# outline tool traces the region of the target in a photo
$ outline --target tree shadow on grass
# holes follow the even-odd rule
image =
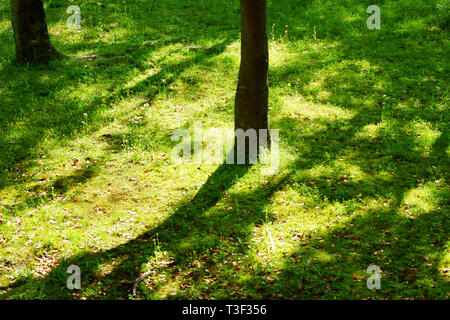
[[[121,98],[137,95],[145,89],[147,92],[146,103],[151,104],[160,90],[164,90],[172,84],[187,69],[193,65],[205,63],[225,50],[231,38],[214,44],[214,49],[207,52],[193,52],[184,61],[162,65],[162,71],[137,82],[133,86],[125,88],[121,87],[100,102],[100,97],[90,104],[86,105],[81,109],[53,113],[37,119],[37,122],[32,124],[29,129],[13,132],[11,127],[0,135],[0,142],[2,146],[0,152],[5,154],[0,164],[8,168],[14,166],[17,171],[9,172],[5,170],[0,170],[0,188],[23,181],[30,182],[28,177],[23,178],[23,173],[29,166],[28,161],[34,156],[33,151],[43,137],[42,133],[50,130],[62,140],[74,135],[88,124],[83,124],[83,120],[90,118],[93,126],[90,130],[96,130],[95,125],[97,114],[101,112],[99,105],[108,106]],[[54,200],[52,193],[54,189],[62,198],[68,189],[68,183],[75,179],[76,184],[86,183],[92,176],[87,177],[87,172],[78,171],[66,176],[67,181],[63,181],[61,177],[55,180],[41,181],[35,183],[35,190],[31,190],[33,194],[39,193],[39,195],[24,198],[21,204],[10,207],[5,206],[6,213],[9,215],[46,204]],[[118,133],[101,135],[99,143],[105,141],[108,145],[105,152],[121,153],[126,147],[132,147],[137,141],[129,141],[127,137],[133,129],[132,127],[127,133]],[[160,136],[157,146],[171,146],[170,133],[156,124],[152,124],[151,129],[154,133],[155,137]],[[65,102],[65,109],[71,106],[76,106],[77,102],[75,99],[66,97]],[[146,50],[140,50],[135,54],[143,59],[150,48]],[[96,162],[96,171],[100,171],[102,159],[89,159]],[[21,120],[5,117],[5,128],[8,123]],[[44,86],[48,89],[55,80],[51,80]],[[159,85],[162,79],[166,80],[163,88]],[[52,112],[52,105],[45,109]],[[88,165],[89,171],[94,168]],[[37,132],[39,137],[34,136]]]
[[[187,68],[196,63],[202,63],[216,54],[220,54],[226,45],[220,42],[217,46],[219,49],[208,55],[201,53],[193,53],[191,58],[179,63],[166,65],[165,68],[170,70],[164,70],[156,75],[141,81],[132,87],[116,90],[108,95],[96,97],[91,104],[80,104],[79,100],[66,96],[59,105],[60,98],[54,99],[57,101],[48,100],[48,104],[37,107],[32,101],[22,100],[20,106],[14,106],[18,102],[13,100],[3,102],[1,111],[4,116],[0,121],[0,126],[3,130],[0,136],[0,142],[3,150],[0,150],[2,154],[0,176],[0,187],[4,187],[10,183],[6,173],[6,169],[17,169],[20,165],[36,155],[36,147],[49,131],[60,139],[67,139],[86,129],[89,121],[91,131],[96,129],[96,122],[100,122],[99,113],[119,98],[136,94],[149,87],[154,88],[148,98],[150,102],[158,91],[164,89],[157,83],[168,74],[172,74],[164,86],[169,86]],[[62,75],[66,80],[60,78],[43,80],[39,78],[24,80],[26,87],[30,87],[32,91],[41,92],[45,97],[52,91],[51,87],[57,87],[62,91],[58,82],[66,82],[70,75]],[[9,96],[18,95],[24,88],[18,86],[16,94],[12,88],[11,93],[3,95],[7,100]],[[141,50],[139,56],[143,59],[148,50]],[[97,72],[108,74],[101,66]],[[27,127],[23,127],[23,120],[28,122]]]
[[[298,241],[299,245],[295,252],[286,257],[283,271],[273,279],[269,287],[262,277],[252,278],[248,283],[264,293],[263,298],[302,299],[403,299],[407,298],[424,299],[446,299],[450,286],[447,279],[442,276],[438,267],[448,239],[446,235],[450,230],[448,217],[439,210],[430,211],[415,218],[398,217],[398,207],[386,210],[380,209],[370,210],[366,214],[353,217],[345,223],[345,226],[330,227],[326,230],[310,234],[301,234]],[[372,290],[367,287],[366,280],[373,274],[365,272],[370,265],[377,265],[381,271],[381,290]]]
[[[68,191],[75,187],[86,183],[97,175],[100,168],[100,163],[98,162],[93,163],[85,162],[74,171],[69,174],[60,176],[53,180],[48,181],[44,178],[38,182],[29,186],[27,190],[27,197],[17,202],[14,206],[5,205],[3,206],[7,216],[18,216],[25,211],[34,209],[38,207],[46,205],[57,199],[66,199]]]
[[[157,4],[135,4],[130,7],[110,0],[102,5],[88,3],[81,5],[87,19],[83,39],[74,36],[73,43],[64,42],[58,38],[54,39],[57,47],[69,55],[78,50],[86,50],[105,51],[103,57],[122,56],[119,60],[104,59],[100,57],[97,61],[71,60],[53,62],[44,70],[39,67],[21,67],[11,63],[4,66],[0,75],[0,82],[5,84],[0,90],[0,189],[13,184],[28,181],[21,176],[33,165],[32,160],[42,154],[38,147],[45,138],[51,138],[64,143],[83,133],[93,132],[106,124],[102,113],[119,100],[147,93],[150,103],[156,94],[167,91],[171,84],[181,76],[183,72],[196,64],[201,64],[222,53],[230,42],[238,38],[237,29],[226,30],[218,42],[216,35],[202,33],[207,26],[196,24],[181,34],[172,31],[183,29],[184,22],[179,19],[179,14],[172,10],[165,12],[164,8],[171,8],[173,4],[168,1]],[[195,43],[214,41],[216,50],[205,52],[199,51],[186,54],[186,59],[169,64],[162,56],[157,59],[161,65],[149,66],[148,59],[156,50],[176,44],[181,44],[179,49],[170,48],[169,52],[183,51],[183,35]],[[97,26],[99,22],[106,33],[121,30],[122,40],[112,45],[107,41],[99,41]],[[140,73],[159,66],[162,70],[130,87],[123,84],[134,78],[138,69]],[[61,19],[61,14],[66,4],[59,3],[48,10],[49,26]],[[153,14],[160,18],[160,12],[164,11],[165,24],[158,24],[142,10],[151,8]],[[124,21],[130,22],[133,27],[123,30],[119,26]],[[87,96],[81,97],[73,97],[73,93],[81,92]],[[213,9],[228,8],[227,4],[222,4]],[[147,21],[145,32],[140,29]],[[125,18],[116,19],[125,12]],[[85,93],[86,88],[95,92]],[[14,46],[11,38],[8,46]],[[7,41],[6,35],[2,40]]]
[[[357,133],[372,121],[364,113],[371,115],[374,111],[369,108],[361,110],[351,119],[329,121],[325,119],[309,119],[297,120],[283,118],[273,123],[285,133],[287,141],[301,141],[300,157],[291,166],[291,174],[286,184],[304,186],[298,190],[316,196],[324,206],[329,206],[329,218],[325,218],[321,229],[294,234],[297,249],[284,258],[285,266],[268,284],[264,277],[251,277],[246,285],[254,287],[266,298],[309,299],[343,299],[378,298],[397,299],[408,298],[431,299],[446,299],[450,288],[448,278],[442,275],[441,265],[445,255],[450,227],[448,212],[448,193],[443,189],[445,185],[438,179],[445,179],[445,169],[448,165],[445,150],[449,147],[445,129],[433,144],[429,154],[424,154],[422,149],[416,148],[414,139],[408,135],[401,135],[391,140],[389,135],[378,137],[377,142],[371,142],[369,137],[356,139]],[[371,265],[380,266],[382,273],[382,289],[377,291],[369,290],[366,285],[366,279],[371,275],[364,272]],[[419,192],[426,188],[423,204],[417,205],[408,204],[407,197],[411,192]],[[307,128],[314,125],[324,128],[311,135],[303,134],[300,139],[295,136],[295,128]],[[347,165],[355,166],[367,176],[364,180],[355,179],[344,169]],[[314,204],[306,204],[303,211],[305,217],[315,214]],[[393,122],[388,130],[392,133],[401,131],[403,125]],[[345,204],[344,212],[336,213],[336,205]],[[320,173],[308,174],[307,170],[320,169]],[[335,165],[344,160],[341,166]]]
[[[5,117],[4,125],[7,129],[0,134],[0,153],[5,155],[0,162],[0,166],[16,169],[0,170],[0,190],[9,185],[25,182],[31,185],[31,196],[24,197],[20,203],[13,206],[3,206],[7,215],[15,215],[20,212],[47,204],[54,200],[53,189],[62,198],[69,188],[68,183],[72,180],[79,185],[88,181],[92,176],[85,179],[86,172],[76,171],[65,177],[70,180],[64,181],[60,178],[38,181],[33,184],[30,178],[25,174],[33,163],[34,153],[41,139],[45,137],[46,131],[50,131],[61,140],[68,140],[80,131],[85,130],[87,123],[82,124],[84,120],[90,119],[90,131],[99,130],[95,123],[100,121],[98,114],[105,108],[113,104],[119,99],[142,94],[144,89],[147,93],[145,99],[146,103],[151,104],[159,92],[172,85],[184,71],[193,65],[199,65],[207,62],[224,51],[231,38],[214,44],[214,50],[210,50],[206,53],[199,51],[191,53],[182,61],[163,65],[160,73],[146,77],[128,88],[121,85],[106,98],[97,97],[93,103],[82,105],[82,108],[78,108],[76,99],[69,97],[64,98],[64,110],[57,111],[55,106],[42,106],[42,111],[47,110],[44,116],[31,117],[33,123],[29,126],[16,131],[9,123],[20,122],[20,116],[16,115],[11,118]],[[134,132],[132,127],[126,132],[101,135],[98,139],[100,143],[107,142],[107,147],[103,153],[113,152],[118,153],[123,152],[126,147],[132,147],[139,141],[128,138]],[[155,141],[159,137],[157,143],[152,144],[151,148],[171,146],[170,132],[157,124],[152,124],[147,133],[153,132]],[[153,50],[156,48],[143,48],[134,53],[138,60],[144,59],[149,50]],[[100,172],[103,159],[89,159],[96,164],[96,172]],[[48,88],[59,79],[53,79],[43,86]],[[166,80],[164,86],[160,86],[162,78]],[[32,79],[31,81],[41,83],[41,79]],[[39,149],[38,154],[46,154]],[[71,106],[76,106],[73,110],[69,110]],[[30,108],[25,103],[24,108]],[[93,166],[88,166],[91,171]]]
[[[168,243],[172,247],[184,247],[184,249],[176,253],[174,264],[183,265],[187,261],[190,250],[202,250],[202,237],[207,237],[208,233],[221,231],[211,231],[204,226],[206,222],[204,215],[210,208],[214,207],[228,189],[249,170],[249,166],[236,166],[222,165],[211,175],[192,200],[181,206],[166,220],[162,224],[134,239],[109,250],[93,253],[81,254],[63,261],[46,276],[41,279],[19,279],[12,285],[1,289],[7,292],[0,298],[5,299],[10,297],[19,298],[23,295],[30,296],[29,290],[34,291],[31,295],[41,299],[62,298],[72,298],[77,296],[65,287],[67,277],[66,270],[69,265],[78,265],[82,272],[82,291],[91,293],[92,298],[124,299],[130,297],[132,285],[130,282],[137,278],[140,273],[139,266],[147,262],[151,256],[155,255],[155,242],[157,238],[160,245],[165,247]],[[102,275],[98,266],[111,263],[111,270]],[[102,294],[95,290],[99,283],[103,283],[107,286],[102,286]],[[20,285],[27,283],[25,288]],[[228,225],[223,227],[233,227],[233,225]]]

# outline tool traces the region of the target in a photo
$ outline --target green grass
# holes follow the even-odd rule
[[[170,161],[172,131],[181,128],[192,129],[194,121],[201,120],[204,128],[233,127],[233,108],[239,61],[239,1],[186,0],[130,1],[81,1],[82,31],[71,31],[65,26],[67,1],[46,1],[47,20],[53,44],[64,54],[72,56],[97,53],[125,58],[111,59],[53,61],[47,68],[15,65],[13,39],[6,1],[0,3],[0,291],[0,299],[132,299],[132,281],[147,270],[153,272],[137,286],[137,299],[448,299],[450,256],[449,252],[448,163],[449,150],[449,27],[448,2],[423,0],[380,1],[383,27],[379,30],[366,29],[368,1],[283,0],[269,1],[270,77],[270,126],[281,131],[281,166],[277,176],[260,176],[259,164],[252,167],[190,163],[178,165]],[[66,289],[67,266],[77,264],[82,270],[82,289],[73,291]],[[374,263],[382,269],[381,290],[371,290],[366,287],[366,268]],[[216,46],[214,51],[188,51],[183,46]]]

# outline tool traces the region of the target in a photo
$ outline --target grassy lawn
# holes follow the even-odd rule
[[[239,2],[234,0],[110,0],[80,1],[82,30],[73,32],[66,27],[68,0],[45,0],[50,35],[55,48],[71,57],[101,52],[102,56],[90,62],[85,59],[53,61],[47,68],[18,66],[13,63],[14,44],[9,15],[9,0],[0,4],[0,299],[439,299],[449,299],[450,240],[449,187],[449,2],[445,0],[378,0],[383,24],[379,31],[366,28],[368,1],[269,0],[270,75],[270,127],[280,130],[280,169],[275,176],[261,176],[260,166],[214,165],[191,162],[177,165],[171,161],[171,132],[180,128],[193,129],[194,121],[203,121],[203,128],[233,128],[233,109],[239,62]],[[68,290],[66,268],[78,264],[82,273],[81,290]],[[381,268],[381,290],[371,290],[366,286],[370,264]],[[145,272],[150,272],[137,286],[133,297],[133,281]],[[216,47],[212,50],[188,50],[188,46]]]

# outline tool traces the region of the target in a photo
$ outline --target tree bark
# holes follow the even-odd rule
[[[238,83],[235,101],[235,129],[242,129],[245,131],[249,129],[255,129],[259,136],[259,129],[268,129],[268,67],[269,61],[267,27],[267,0],[241,0],[241,60]]]
[[[14,32],[16,52],[16,60],[20,63],[35,63],[44,64],[48,63],[51,59],[63,56],[56,51],[51,44],[45,19],[45,14],[42,0],[11,0],[11,20]]]

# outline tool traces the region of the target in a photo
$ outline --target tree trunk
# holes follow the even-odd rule
[[[268,129],[268,62],[269,58],[268,49],[267,22],[267,0],[241,0],[241,60],[235,104],[235,129],[242,129],[245,131],[249,129],[255,129],[259,136],[259,129]]]
[[[62,56],[52,47],[50,40],[45,19],[45,14],[42,0],[11,0],[11,19],[14,32],[16,52],[16,60],[20,63],[35,63],[46,64],[53,58]]]

